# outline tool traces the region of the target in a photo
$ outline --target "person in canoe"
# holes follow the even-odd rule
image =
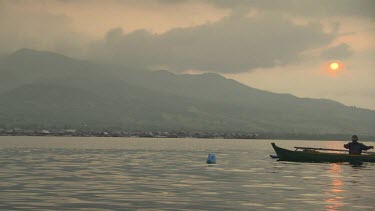
[[[362,150],[374,149],[374,147],[372,146],[367,146],[363,144],[358,142],[358,137],[357,135],[353,135],[351,139],[353,141],[346,144],[344,144],[344,148],[349,149],[349,154],[359,154],[359,156],[362,152]]]

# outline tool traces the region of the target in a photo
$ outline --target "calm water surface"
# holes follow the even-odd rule
[[[0,137],[0,210],[156,210],[307,210],[375,210],[375,163],[366,163],[360,167],[353,167],[348,164],[324,164],[281,162],[272,159],[268,156],[274,153],[269,140],[171,139],[109,138],[7,137]],[[280,147],[291,148],[295,146],[307,146],[340,148],[344,142],[298,141],[275,141]],[[204,164],[209,152],[216,152],[218,165]]]

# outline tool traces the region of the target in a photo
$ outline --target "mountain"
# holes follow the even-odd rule
[[[346,134],[356,133],[367,135],[375,135],[373,128],[375,124],[375,111],[371,110],[349,107],[331,100],[319,99],[300,98],[287,94],[278,94],[251,88],[233,80],[227,79],[217,74],[185,75],[178,75],[165,71],[150,72],[74,59],[56,53],[22,49],[0,60],[0,128],[18,127],[27,128],[62,128],[67,126],[77,128],[110,128],[128,130],[162,130],[215,131],[219,132],[242,131],[262,133]]]

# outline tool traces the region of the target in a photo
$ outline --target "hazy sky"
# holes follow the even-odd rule
[[[367,108],[375,109],[375,0],[285,0],[281,1],[265,0],[254,1],[238,0],[160,0],[156,1],[142,0],[0,0],[0,54],[7,54],[21,48],[29,48],[54,51],[75,57],[125,65],[129,67],[144,67],[152,70],[165,69],[178,73],[216,72],[239,81],[253,87],[280,93],[290,93],[301,97],[328,98],[350,105]],[[330,62],[336,62],[340,65],[338,71],[329,70]]]

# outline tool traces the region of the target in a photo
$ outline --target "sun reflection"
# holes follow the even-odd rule
[[[326,206],[326,211],[337,211],[340,207],[344,206],[344,199],[345,198],[340,195],[345,191],[342,189],[343,184],[342,180],[340,178],[342,173],[342,169],[341,165],[337,164],[330,164],[330,169],[328,170],[332,177],[332,180],[330,185],[330,189],[329,189],[324,193],[329,197],[325,200]]]

